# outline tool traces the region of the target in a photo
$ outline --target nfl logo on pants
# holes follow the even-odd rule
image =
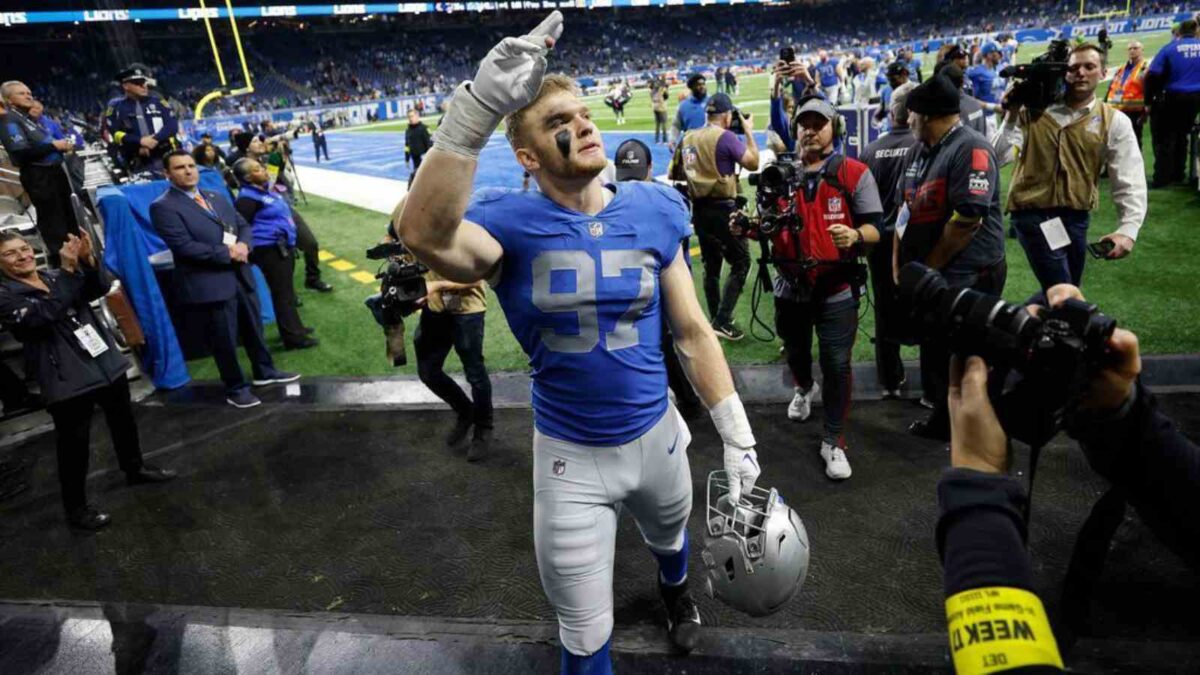
[[[565,460],[560,459],[556,459],[553,464],[552,469],[553,474],[557,476],[562,476],[565,472],[566,464]]]

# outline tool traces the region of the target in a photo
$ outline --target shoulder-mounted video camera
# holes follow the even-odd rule
[[[427,295],[426,283],[423,276],[429,269],[419,262],[411,252],[401,243],[381,243],[368,250],[365,255],[372,260],[386,260],[375,277],[381,281],[377,318],[384,327],[401,323],[403,318],[415,312],[418,307],[417,302]]]
[[[1015,79],[1016,83],[1008,95],[1005,104],[1006,108],[1016,108],[1022,106],[1032,111],[1039,112],[1050,106],[1062,93],[1065,87],[1065,79],[1070,51],[1069,42],[1065,39],[1052,40],[1046,52],[1034,58],[1031,63],[1008,66],[999,73],[1001,77]]]
[[[760,173],[749,175],[749,183],[756,188],[756,216],[751,216],[741,211],[733,224],[749,236],[765,235],[769,237],[784,227],[791,227],[799,231],[804,226],[795,210],[795,194],[802,184],[803,173],[796,153],[780,153],[774,162],[765,166]]]

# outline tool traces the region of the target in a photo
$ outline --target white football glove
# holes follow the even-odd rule
[[[492,48],[482,61],[473,81],[463,82],[455,91],[446,114],[434,137],[434,147],[473,158],[477,157],[504,116],[528,105],[540,90],[546,67],[547,37],[557,41],[563,30],[563,16],[557,9],[528,34],[520,37],[508,37]]]
[[[750,493],[761,471],[757,458],[756,451],[752,448],[744,449],[726,444],[724,448],[724,467],[727,473],[729,481],[729,491],[731,503],[738,504],[743,493]]]
[[[755,441],[740,398],[735,392],[711,408],[710,413],[716,428],[722,439],[724,447],[724,468],[728,475],[730,499],[734,504],[738,503],[743,493],[751,490],[761,472],[755,449]]]

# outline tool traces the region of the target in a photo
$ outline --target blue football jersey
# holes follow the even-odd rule
[[[609,204],[594,217],[562,207],[538,191],[484,189],[475,193],[465,218],[482,226],[501,244],[504,254],[493,286],[514,335],[530,359],[535,426],[544,434],[569,442],[594,446],[613,446],[636,440],[659,420],[667,408],[667,383],[661,343],[662,313],[659,278],[680,250],[680,241],[691,233],[688,210],[683,198],[670,187],[646,182],[621,182]]]

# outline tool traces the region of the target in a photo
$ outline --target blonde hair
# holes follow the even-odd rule
[[[524,136],[528,112],[544,98],[557,93],[566,92],[578,96],[580,91],[573,78],[561,73],[557,73],[545,76],[538,92],[532,101],[522,108],[506,116],[504,120],[505,128],[505,136],[514,148],[524,141]]]

